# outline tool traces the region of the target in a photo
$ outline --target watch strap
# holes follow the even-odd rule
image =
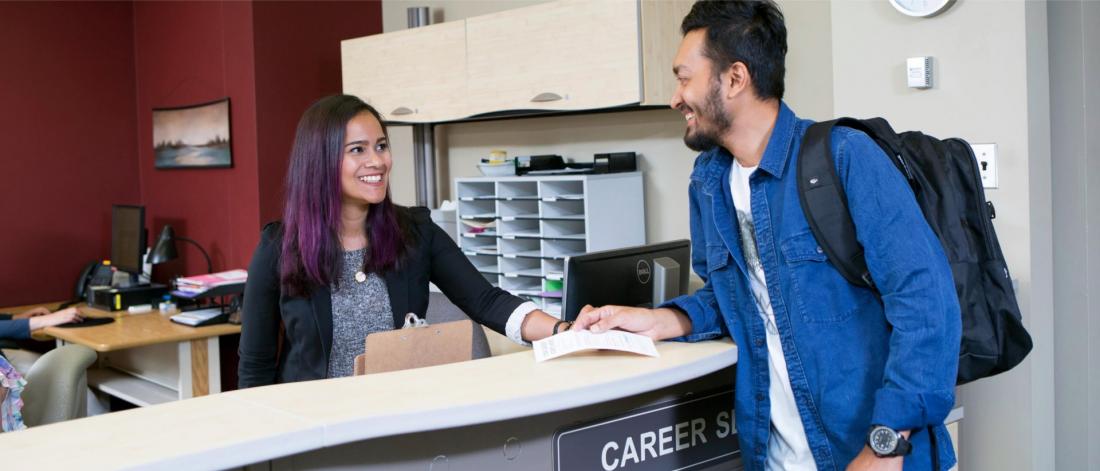
[[[570,330],[573,324],[571,321],[559,320],[554,325],[552,329],[552,335],[558,334],[559,332],[563,332],[567,330]],[[564,324],[565,328],[561,329]]]
[[[910,442],[903,436],[899,434],[898,439],[897,446],[892,456],[905,456],[909,454],[912,450],[912,446]]]

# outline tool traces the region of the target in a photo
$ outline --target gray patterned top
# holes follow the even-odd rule
[[[364,282],[358,282],[355,275],[363,268],[365,249],[344,252],[342,266],[338,284],[331,288],[333,322],[332,347],[329,358],[327,377],[331,378],[349,376],[353,374],[354,358],[365,352],[365,337],[370,333],[394,329],[391,306],[386,285],[383,279],[376,274],[369,274]]]

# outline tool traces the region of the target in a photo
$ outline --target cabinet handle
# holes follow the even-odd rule
[[[406,107],[402,106],[393,110],[390,114],[396,116],[407,115],[416,113],[415,111]]]
[[[558,101],[564,99],[561,95],[551,92],[544,92],[537,95],[530,100],[532,102],[545,102]]]

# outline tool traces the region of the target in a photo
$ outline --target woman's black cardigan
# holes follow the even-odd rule
[[[331,290],[326,286],[316,287],[306,296],[287,296],[280,288],[279,264],[282,239],[282,224],[272,223],[263,228],[261,239],[250,263],[243,306],[238,375],[240,388],[325,378],[332,341]],[[413,242],[406,256],[395,270],[382,274],[385,281],[396,326],[402,326],[406,313],[415,313],[423,319],[428,305],[430,282],[434,283],[450,300],[474,320],[502,334],[508,318],[523,300],[489,284],[445,232],[430,219],[430,210],[420,207],[409,208],[397,207],[399,218],[405,221]],[[285,337],[280,341],[280,324],[285,330]]]

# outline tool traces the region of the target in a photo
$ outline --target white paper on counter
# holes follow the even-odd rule
[[[533,345],[536,363],[583,350],[604,349],[622,351],[654,357],[660,356],[653,341],[645,336],[618,330],[613,330],[600,333],[593,333],[587,330],[569,330],[541,340],[534,341]]]

